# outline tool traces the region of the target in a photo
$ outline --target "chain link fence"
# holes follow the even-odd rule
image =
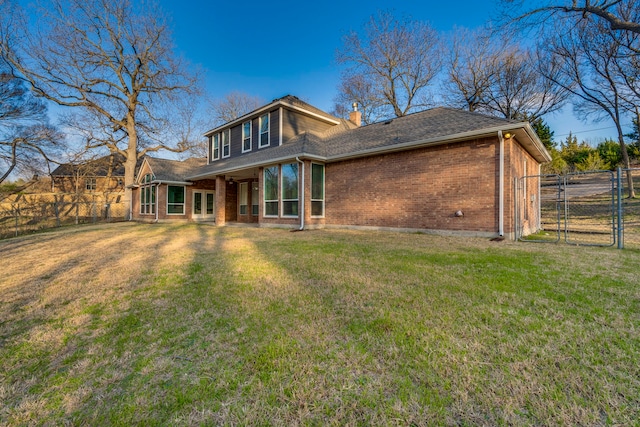
[[[640,168],[623,170],[619,178],[620,186],[621,231],[620,235],[621,243],[621,247],[636,249],[640,249]],[[632,179],[635,197],[630,197],[630,179]]]
[[[620,248],[640,248],[640,169],[619,170],[615,171],[598,171],[558,175],[530,176],[518,179],[516,183],[516,235],[518,240],[532,242],[558,242],[562,240],[569,244],[601,246],[616,246]],[[539,202],[537,209],[525,210],[525,188],[538,188]],[[635,198],[630,189],[632,184],[635,190]]]
[[[125,219],[127,211],[123,193],[99,194],[36,194],[14,195],[0,201],[0,238],[4,238],[72,224],[79,224],[121,221]]]

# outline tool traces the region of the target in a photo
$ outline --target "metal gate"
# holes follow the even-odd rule
[[[531,242],[558,242],[562,240],[573,245],[612,246],[617,243],[617,180],[613,171],[597,171],[562,175],[548,175],[528,176],[515,179],[515,230],[517,240]]]

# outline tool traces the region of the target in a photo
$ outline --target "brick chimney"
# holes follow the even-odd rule
[[[353,109],[349,116],[349,120],[359,127],[360,125],[361,127],[362,120],[362,116],[361,112],[358,111],[358,105],[355,101],[352,105]]]

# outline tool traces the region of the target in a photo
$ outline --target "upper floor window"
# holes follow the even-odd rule
[[[216,134],[212,136],[211,143],[211,160],[218,160],[220,157],[220,134]]]
[[[250,121],[243,123],[242,130],[242,141],[243,139],[242,152],[244,153],[252,150],[252,140],[251,135],[252,127],[252,123],[253,122]]]
[[[259,148],[265,147],[269,145],[269,114],[265,114],[259,118]]]
[[[230,156],[230,129],[228,129],[222,132],[222,158],[225,158]]]

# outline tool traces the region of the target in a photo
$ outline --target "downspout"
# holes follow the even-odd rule
[[[302,186],[301,195],[300,216],[301,216],[299,232],[304,230],[304,222],[305,212],[304,208],[305,204],[305,173],[304,162],[299,159],[299,157],[296,157],[297,162],[301,165],[301,175],[302,179],[301,182]]]
[[[499,231],[499,235],[500,237],[504,236],[504,140],[503,135],[501,130],[498,131],[499,145]]]

